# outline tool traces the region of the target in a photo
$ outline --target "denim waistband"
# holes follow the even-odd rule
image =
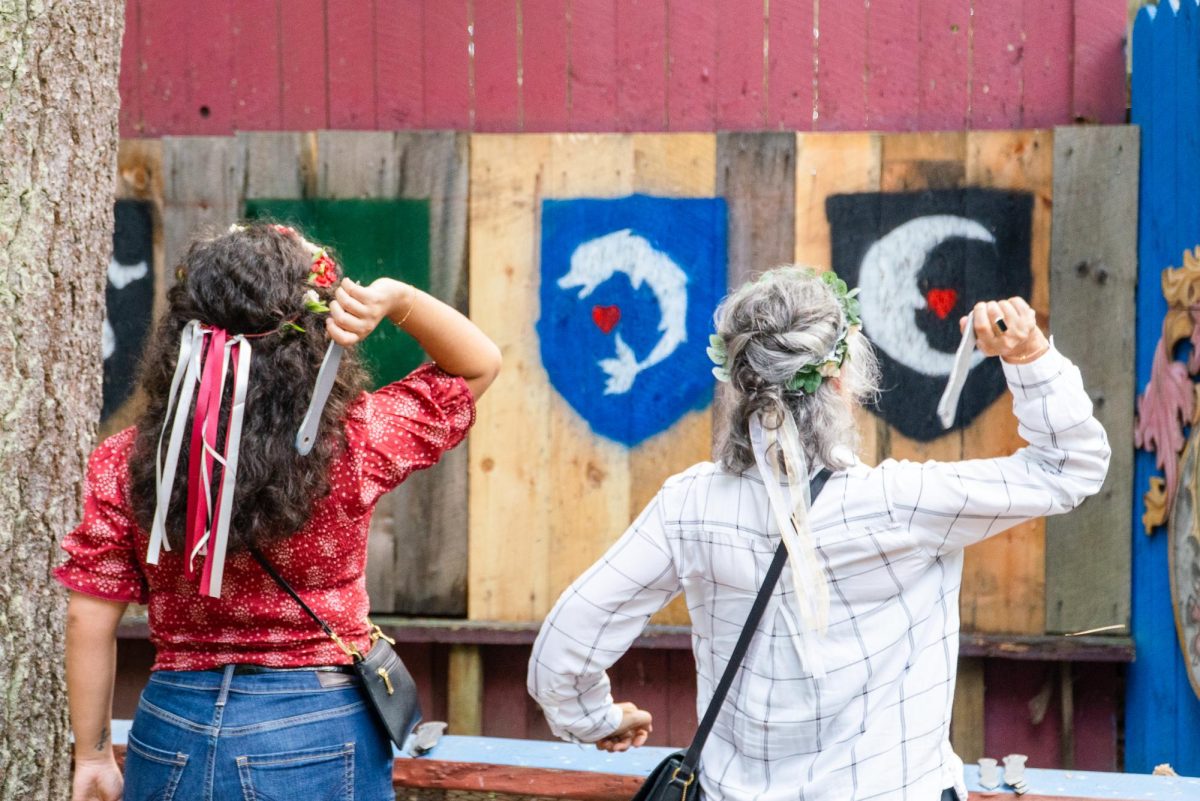
[[[318,691],[323,689],[317,674],[331,670],[341,673],[354,673],[348,666],[325,666],[300,669],[285,669],[248,672],[239,672],[235,665],[209,670],[178,671],[162,670],[151,672],[149,683],[219,693],[223,691],[257,693],[309,691]]]

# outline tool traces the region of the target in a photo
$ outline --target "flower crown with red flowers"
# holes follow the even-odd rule
[[[311,258],[310,270],[305,280],[308,285],[324,289],[332,287],[339,279],[339,266],[332,258],[325,247],[311,242],[291,226],[276,224],[272,226],[277,233],[296,238]],[[304,307],[312,313],[323,314],[329,312],[329,307],[314,288],[304,294]],[[283,327],[301,332],[305,330],[293,320],[284,320]],[[236,223],[230,226],[229,233],[245,232],[248,227]]]

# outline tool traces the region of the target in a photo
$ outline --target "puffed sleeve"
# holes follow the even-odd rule
[[[450,375],[430,362],[418,368],[405,378],[362,396],[347,418],[346,429],[348,447],[363,504],[370,507],[384,494],[397,486],[414,471],[430,467],[438,462],[442,454],[460,444],[475,421],[475,402],[464,378]]]
[[[147,603],[148,590],[144,574],[135,552],[137,527],[134,521],[128,494],[128,456],[135,433],[134,429],[128,429],[105,440],[89,457],[85,482],[83,520],[63,541],[62,547],[68,554],[68,560],[54,571],[55,577],[67,588],[107,600],[136,603]]]

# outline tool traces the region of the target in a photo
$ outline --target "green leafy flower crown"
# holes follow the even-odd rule
[[[806,365],[794,374],[785,385],[788,390],[808,394],[814,394],[824,380],[837,375],[849,354],[848,338],[861,328],[860,303],[857,297],[859,289],[850,290],[845,281],[832,271],[818,273],[807,269],[809,275],[817,277],[833,291],[841,306],[843,320],[835,345],[826,357],[816,362]],[[727,359],[726,343],[720,335],[714,334],[709,337],[710,346],[706,349],[710,359],[715,365],[712,372],[716,379],[726,383],[730,381]]]

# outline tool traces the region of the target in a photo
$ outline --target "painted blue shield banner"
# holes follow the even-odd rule
[[[726,204],[722,198],[682,199],[635,195],[614,199],[544,200],[541,211],[541,315],[537,325],[543,363],[553,386],[598,435],[632,446],[671,427],[686,412],[709,405],[714,387],[711,366],[705,351],[715,309],[726,290]]]

